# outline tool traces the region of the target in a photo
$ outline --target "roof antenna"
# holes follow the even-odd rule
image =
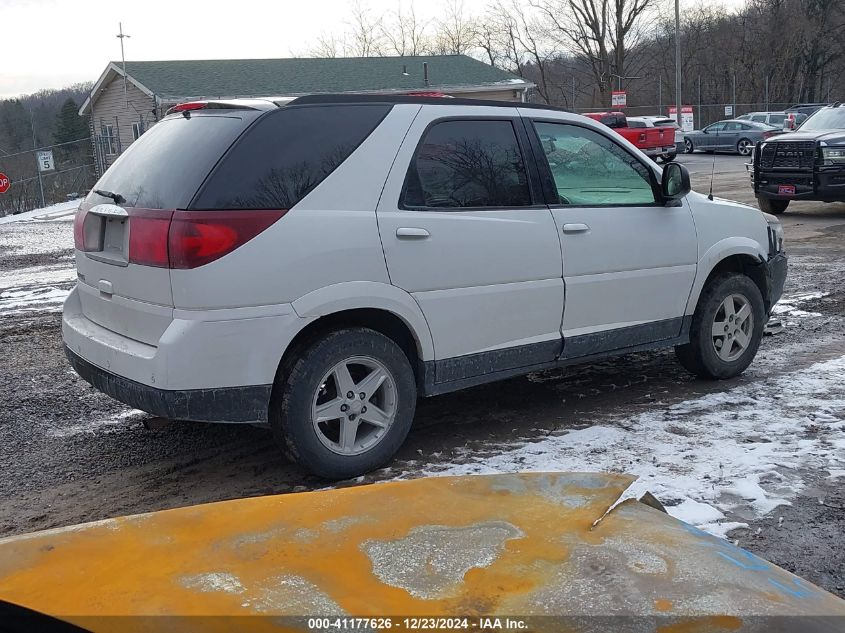
[[[708,200],[712,201],[714,199],[713,194],[713,184],[715,168],[716,158],[716,151],[713,152],[713,157],[711,169],[710,187],[709,188]]]

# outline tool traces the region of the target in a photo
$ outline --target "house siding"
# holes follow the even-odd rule
[[[115,77],[97,97],[93,104],[92,126],[95,139],[95,147],[99,150],[98,154],[103,168],[110,166],[121,152],[125,150],[133,141],[133,123],[138,123],[145,132],[155,123],[153,98],[142,91],[131,82],[127,82],[125,99],[123,77]],[[111,144],[103,136],[103,126],[113,126],[114,138]]]

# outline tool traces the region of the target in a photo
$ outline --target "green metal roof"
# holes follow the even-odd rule
[[[281,59],[140,61],[126,61],[126,73],[160,97],[217,97],[278,96],[319,93],[373,91],[398,91],[452,88],[470,86],[525,85],[525,79],[464,55],[441,56],[338,58],[303,58]],[[423,62],[428,62],[429,85],[424,83]],[[121,62],[112,62],[119,67]]]

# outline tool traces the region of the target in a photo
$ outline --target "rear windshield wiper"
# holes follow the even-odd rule
[[[103,197],[111,198],[116,204],[121,204],[126,202],[126,200],[121,194],[99,189],[95,189],[93,192]]]

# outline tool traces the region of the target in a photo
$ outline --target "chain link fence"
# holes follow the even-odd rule
[[[0,194],[0,216],[15,214],[82,196],[93,186],[97,178],[97,166],[92,155],[92,139],[88,137],[64,143],[11,153],[0,153],[0,173],[5,173],[9,178],[11,187],[4,193]],[[53,159],[53,170],[39,171],[38,156],[39,152],[51,152]]]
[[[751,103],[729,103],[707,104],[685,102],[684,106],[691,106],[693,110],[695,128],[700,129],[717,121],[734,118],[752,112],[771,112],[782,111],[792,106],[792,103],[777,103],[760,101]],[[623,111],[628,117],[659,115],[668,116],[670,104],[642,105],[621,107],[608,107],[603,110],[601,108],[577,109],[578,112],[612,111],[616,110]]]

